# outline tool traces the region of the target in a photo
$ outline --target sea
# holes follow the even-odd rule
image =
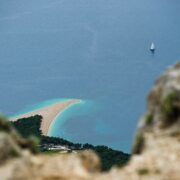
[[[20,0],[16,1],[8,0],[0,0],[0,112],[8,116],[12,116],[20,112],[30,111],[43,106],[52,104],[52,102],[63,101],[67,99],[81,99],[81,103],[72,106],[64,111],[62,115],[58,117],[52,126],[49,135],[61,137],[74,142],[85,143],[90,143],[96,145],[106,145],[113,148],[127,152],[131,152],[133,137],[139,120],[146,108],[146,97],[158,76],[168,67],[176,63],[180,58],[180,0],[174,0],[56,0]],[[151,53],[149,49],[152,42],[154,42],[156,49],[155,53]]]

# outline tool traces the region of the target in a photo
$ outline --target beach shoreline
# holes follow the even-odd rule
[[[10,118],[10,121],[17,121],[18,119],[25,118],[37,115],[41,115],[43,118],[42,117],[41,130],[43,135],[47,136],[51,126],[58,116],[60,116],[62,112],[63,112],[72,105],[74,105],[81,102],[81,100],[77,99],[72,99],[70,100],[66,100],[62,102],[57,103],[41,108],[34,110],[30,112],[24,113],[26,114],[18,115],[20,116]]]

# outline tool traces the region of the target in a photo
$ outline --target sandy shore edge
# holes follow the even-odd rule
[[[21,115],[13,118],[10,118],[10,121],[15,121],[22,118],[25,118],[36,115],[41,115],[43,117],[41,126],[42,134],[46,136],[48,135],[48,130],[49,132],[50,127],[53,122],[57,117],[58,116],[60,116],[60,114],[72,105],[76,104],[81,102],[81,100],[77,99],[73,99],[71,100],[67,100],[62,102],[56,103],[52,105],[41,108],[27,113]]]

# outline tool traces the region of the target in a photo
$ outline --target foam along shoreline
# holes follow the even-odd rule
[[[13,118],[10,118],[10,121],[15,121],[22,118],[25,118],[36,115],[41,115],[43,117],[41,127],[42,134],[47,136],[50,129],[50,127],[53,122],[57,117],[58,116],[60,116],[60,114],[72,105],[76,104],[81,102],[82,101],[77,99],[73,99],[71,100],[67,100],[62,102],[56,103],[52,105],[41,108],[24,114],[18,116]]]

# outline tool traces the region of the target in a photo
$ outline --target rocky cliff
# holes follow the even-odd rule
[[[147,109],[140,121],[138,125],[137,132],[134,139],[133,152],[132,158],[128,165],[124,168],[120,170],[116,169],[112,170],[108,175],[101,176],[103,180],[111,177],[111,179],[128,179],[139,180],[137,179],[168,180],[176,180],[180,179],[180,63],[170,68],[156,81],[154,86],[150,92],[148,96],[147,103]]]
[[[57,155],[50,156],[46,155],[34,155],[32,150],[28,151],[18,140],[14,140],[14,136],[8,132],[15,132],[6,125],[0,129],[0,151],[3,152],[0,156],[0,179],[5,180],[50,180],[69,179],[73,180],[80,179],[91,180],[89,179],[102,180],[140,180],[144,179],[151,180],[180,180],[180,63],[168,69],[156,82],[149,94],[147,101],[147,109],[140,121],[138,125],[137,132],[134,139],[133,154],[131,159],[127,166],[123,168],[113,168],[109,173],[103,173],[99,172],[100,163],[96,155],[88,151],[75,154]],[[0,120],[0,127],[2,124]]]

